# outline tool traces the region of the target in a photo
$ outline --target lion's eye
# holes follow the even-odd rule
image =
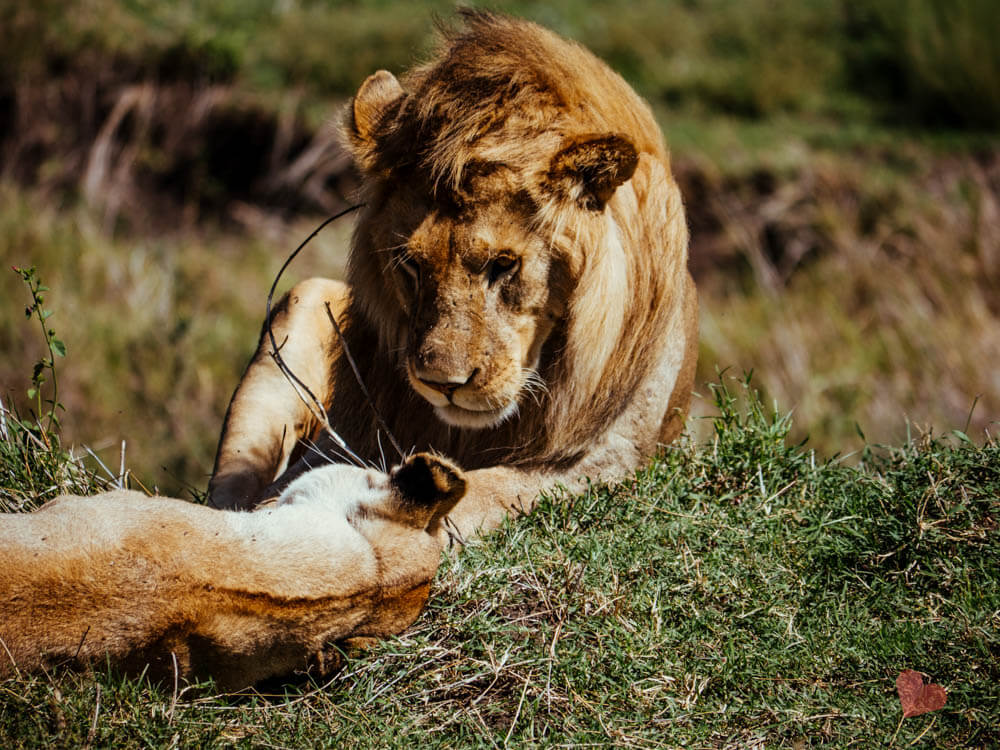
[[[515,256],[507,254],[501,254],[490,261],[487,265],[486,272],[489,285],[492,285],[502,278],[515,272],[520,265],[520,259]]]

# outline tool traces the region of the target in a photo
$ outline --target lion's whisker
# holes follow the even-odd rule
[[[323,450],[311,439],[302,441],[308,453],[314,454],[320,457],[325,463],[334,464],[338,462],[332,460],[331,454],[341,459],[340,463],[348,463],[362,468],[366,467],[365,462],[361,461],[359,457],[352,452],[346,452],[342,450],[336,445],[331,446],[328,450]]]
[[[549,392],[548,386],[539,373],[533,368],[523,368],[522,372],[523,378],[523,382],[521,392],[530,397],[540,409],[543,405],[543,399]]]
[[[380,457],[380,467],[378,467],[383,473],[387,472],[387,464],[383,448],[381,441],[381,431],[376,429],[376,439]]]

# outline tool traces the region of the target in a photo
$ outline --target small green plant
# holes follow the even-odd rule
[[[35,404],[30,418],[22,418],[12,401],[5,404],[0,400],[0,511],[14,511],[31,510],[43,501],[63,492],[87,493],[103,487],[95,476],[84,468],[79,460],[61,447],[59,412],[65,409],[58,399],[58,381],[54,358],[66,356],[66,346],[48,322],[53,313],[45,306],[45,295],[48,291],[33,266],[28,268],[12,267],[28,288],[30,300],[24,311],[28,320],[36,319],[41,327],[47,354],[34,363],[27,395]],[[43,394],[46,384],[51,384],[51,393],[47,399]]]
[[[59,411],[64,411],[65,407],[58,401],[58,383],[55,362],[55,356],[66,357],[66,348],[64,342],[56,337],[54,329],[49,327],[48,319],[53,315],[52,310],[44,307],[45,300],[44,293],[49,292],[49,287],[45,286],[38,275],[35,267],[12,267],[13,271],[19,274],[27,287],[31,297],[31,302],[25,309],[25,317],[30,320],[34,317],[41,327],[49,357],[42,357],[34,364],[31,379],[31,386],[27,391],[27,397],[35,402],[39,426],[44,418],[45,425],[40,437],[48,446],[53,432],[59,429]],[[51,379],[52,391],[51,398],[43,400],[42,386]]]

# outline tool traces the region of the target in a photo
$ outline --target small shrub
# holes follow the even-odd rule
[[[6,405],[0,399],[0,512],[32,510],[46,500],[65,492],[85,494],[101,488],[102,483],[61,445],[59,413],[64,408],[58,400],[58,385],[55,356],[65,356],[67,349],[48,322],[53,312],[43,306],[48,287],[43,284],[34,267],[22,268],[14,267],[14,271],[20,275],[30,294],[30,303],[25,309],[25,318],[37,320],[41,327],[48,356],[44,356],[34,364],[27,396],[36,410],[28,417],[22,417],[10,400]]]

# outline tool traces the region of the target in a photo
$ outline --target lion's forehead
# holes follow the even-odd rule
[[[542,244],[523,217],[494,204],[478,206],[457,214],[446,211],[431,211],[409,237],[408,250],[411,255],[434,266],[462,266],[473,272],[479,272],[492,260],[500,254],[521,258],[537,254]]]
[[[495,148],[480,148],[470,142],[461,154],[447,162],[430,159],[422,165],[408,164],[380,179],[382,205],[394,204],[397,210],[402,209],[411,214],[422,209],[447,212],[465,223],[480,222],[495,216],[505,224],[517,219],[524,227],[531,224],[538,210],[538,199],[544,174],[538,158],[530,158],[519,152],[513,153]]]

